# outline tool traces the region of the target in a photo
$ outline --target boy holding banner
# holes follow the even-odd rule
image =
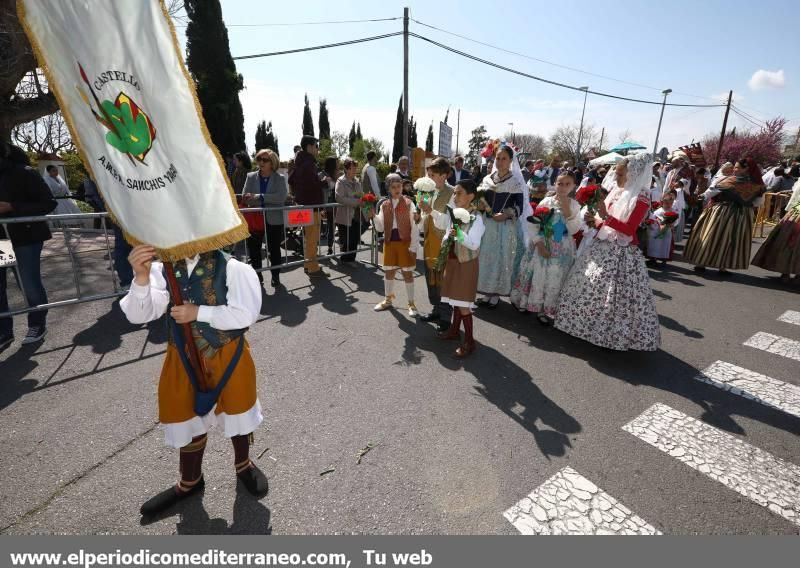
[[[143,324],[159,318],[168,311],[170,340],[160,379],[158,393],[159,419],[164,429],[166,444],[180,451],[180,479],[176,485],[156,495],[141,507],[142,516],[149,517],[165,511],[181,500],[202,490],[204,483],[201,466],[209,427],[219,423],[233,443],[235,474],[251,494],[262,495],[268,491],[267,477],[249,459],[249,449],[253,433],[263,420],[256,389],[256,371],[243,333],[258,319],[261,305],[261,286],[252,267],[229,257],[220,251],[214,251],[176,262],[175,274],[185,305],[171,305],[163,264],[153,261],[155,249],[144,244],[134,248],[129,257],[135,276],[128,294],[119,305],[131,323]],[[183,349],[185,340],[181,330],[181,324],[189,324],[201,355],[201,371],[205,377],[197,377]],[[203,378],[209,389],[201,393],[198,383]]]

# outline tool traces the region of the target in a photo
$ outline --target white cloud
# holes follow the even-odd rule
[[[785,78],[783,69],[776,71],[770,71],[759,69],[752,76],[748,82],[749,87],[753,90],[758,90],[770,88],[783,88],[785,84]]]

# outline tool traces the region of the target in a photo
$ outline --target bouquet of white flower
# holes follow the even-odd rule
[[[474,218],[468,209],[460,208],[456,208],[452,209],[448,207],[448,212],[451,216],[452,226],[455,232],[448,236],[447,240],[443,243],[435,264],[435,270],[440,271],[444,269],[450,251],[455,242],[463,242],[465,235],[462,228],[468,225]]]
[[[436,190],[436,184],[430,177],[423,177],[416,180],[414,184],[414,188],[418,196],[418,203],[426,203],[431,204],[433,201],[433,197]]]

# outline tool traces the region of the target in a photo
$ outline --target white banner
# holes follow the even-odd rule
[[[130,241],[154,245],[164,260],[175,260],[230,244],[247,237],[247,226],[239,212],[220,155],[211,142],[193,86],[162,2],[154,0],[17,0],[19,17],[69,126],[73,138],[108,207]]]

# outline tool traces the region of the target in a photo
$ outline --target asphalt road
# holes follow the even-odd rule
[[[758,331],[800,341],[800,326],[776,319],[787,310],[800,310],[800,289],[783,286],[757,267],[722,280],[714,271],[701,276],[679,261],[665,269],[650,269],[662,326],[662,349],[654,353],[618,353],[600,349],[519,315],[505,303],[494,312],[479,312],[474,326],[479,350],[463,364],[450,356],[454,345],[437,339],[432,327],[409,319],[404,312],[372,312],[382,293],[381,271],[368,267],[340,270],[332,263],[330,280],[310,286],[300,269],[284,275],[285,291],[266,290],[261,319],[249,332],[266,420],[257,434],[252,456],[270,477],[271,493],[259,502],[236,487],[230,442],[213,432],[206,454],[204,496],[181,504],[172,515],[144,525],[137,511],[142,502],[177,479],[177,454],[164,446],[156,421],[156,384],[166,340],[163,320],[143,327],[128,324],[115,303],[103,301],[51,311],[49,334],[41,345],[23,348],[16,344],[0,355],[0,530],[13,534],[67,533],[162,534],[184,533],[312,534],[369,533],[518,534],[502,513],[568,465],[663,533],[724,533],[797,534],[799,526],[621,428],[659,402],[797,467],[800,462],[800,417],[693,379],[714,361],[723,361],[800,386],[800,361],[742,345]],[[424,280],[417,278],[417,304],[425,310]],[[15,318],[17,337],[24,335],[23,318]],[[357,455],[370,444],[374,447],[358,461]]]

